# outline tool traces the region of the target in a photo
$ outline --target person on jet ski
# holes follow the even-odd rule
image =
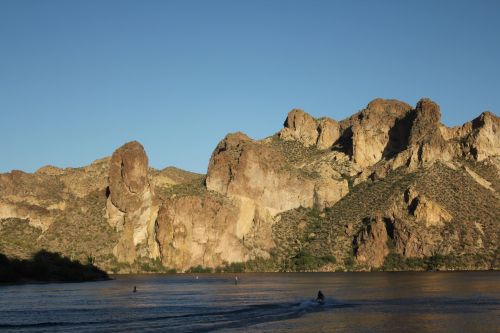
[[[319,290],[317,295],[316,302],[321,303],[319,304],[323,304],[325,301],[325,297],[321,290]]]

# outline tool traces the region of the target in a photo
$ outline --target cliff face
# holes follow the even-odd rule
[[[159,257],[158,245],[155,240],[155,221],[158,213],[159,203],[151,186],[148,177],[148,159],[142,145],[134,141],[126,144],[115,151],[111,157],[109,171],[109,185],[108,189],[109,195],[106,208],[108,222],[115,230],[121,233],[119,242],[114,248],[113,253],[119,261],[133,263],[137,257],[141,256],[155,259]]]
[[[296,108],[289,113],[280,132],[262,140],[254,140],[242,133],[228,134],[216,147],[210,159],[206,176],[171,168],[156,170],[149,168],[146,152],[138,142],[130,142],[117,149],[110,158],[99,160],[87,167],[62,169],[47,165],[31,175],[17,170],[0,176],[0,252],[13,256],[24,257],[42,248],[80,259],[92,257],[94,262],[106,269],[120,272],[137,271],[186,270],[198,266],[215,268],[238,262],[248,262],[248,269],[262,269],[256,263],[266,262],[266,270],[312,270],[421,269],[438,264],[443,268],[497,268],[500,203],[500,119],[488,111],[462,126],[449,128],[440,123],[440,106],[427,99],[420,100],[414,108],[400,101],[376,99],[359,112],[341,122],[326,118],[317,119]]]

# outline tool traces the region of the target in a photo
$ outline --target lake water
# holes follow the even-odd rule
[[[0,331],[9,332],[240,332],[500,332],[500,272],[422,272],[418,273],[286,273],[238,274],[239,283],[235,286],[233,274],[193,275],[141,275],[117,276],[113,281],[83,283],[0,286]],[[320,288],[326,296],[326,303],[321,306],[312,301]],[[137,293],[131,292],[136,285]]]

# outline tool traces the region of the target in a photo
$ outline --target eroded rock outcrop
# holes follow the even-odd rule
[[[284,127],[278,134],[281,139],[286,141],[290,141],[292,140],[300,142],[306,147],[314,146],[320,149],[329,149],[340,137],[340,124],[334,120],[327,117],[316,119],[302,110],[298,109],[294,109],[289,112],[287,118],[284,123]]]
[[[410,187],[405,191],[404,200],[407,206],[406,208],[409,214],[415,217],[416,221],[422,223],[427,227],[434,226],[442,226],[446,223],[452,221],[452,215],[437,203],[420,194],[412,187]]]
[[[107,203],[107,211],[108,223],[121,233],[121,237],[113,252],[118,260],[133,263],[137,257],[141,256],[155,258],[159,256],[158,247],[154,236],[154,225],[159,205],[148,179],[148,159],[143,147],[140,143],[134,141],[126,144],[116,150],[111,157],[109,171],[109,195]]]
[[[284,140],[296,140],[302,143],[307,147],[310,146],[315,145],[318,139],[318,124],[315,118],[310,115],[302,110],[298,109],[294,109],[290,111],[284,124],[284,129],[280,133],[280,138]]]
[[[335,175],[331,172],[323,171],[319,168],[314,170],[319,172],[311,173],[311,167],[303,164],[299,166],[287,160],[282,151],[274,147],[270,142],[264,141],[260,142],[252,140],[242,133],[229,134],[223,141],[221,141],[215,150],[210,161],[206,181],[207,189],[227,196],[233,200],[240,210],[239,218],[237,222],[238,235],[242,237],[250,231],[255,222],[256,215],[272,225],[275,214],[298,207],[315,207],[322,209],[332,205],[343,197],[348,191],[348,185],[346,180],[341,178],[340,174]]]
[[[222,199],[208,195],[203,197],[191,196],[170,199],[164,202],[159,212],[156,225],[157,240],[160,245],[160,254],[164,265],[183,271],[195,266],[212,267],[222,266],[227,263],[244,261],[248,259],[248,251],[243,244],[243,240],[235,236],[238,232],[235,222],[238,218],[238,209]]]
[[[375,164],[383,158],[388,157],[400,151],[405,147],[407,138],[405,117],[412,108],[408,104],[394,100],[376,99],[368,104],[367,108],[343,123],[351,123],[350,131],[352,132],[352,157],[355,163],[364,168]]]
[[[408,165],[411,167],[415,167],[420,164],[428,164],[438,160],[447,161],[452,159],[454,153],[450,151],[452,147],[447,144],[440,131],[440,109],[438,105],[429,99],[422,99],[417,104],[415,111],[413,111],[414,117],[411,126],[409,137],[408,150],[412,152]]]
[[[365,226],[355,240],[356,246],[356,258],[359,263],[368,265],[366,266],[377,268],[381,266],[384,262],[385,257],[389,254],[388,239],[388,235],[385,222],[381,216],[371,218],[365,218]]]
[[[340,138],[340,127],[339,123],[332,119],[326,117],[319,119],[317,129],[318,133],[318,137],[316,145],[317,145],[318,149],[327,149],[331,148],[336,141]]]
[[[481,161],[491,156],[496,156],[500,155],[500,118],[489,112],[485,112],[471,122],[471,130],[466,137],[464,147],[465,152],[470,152],[476,160]]]

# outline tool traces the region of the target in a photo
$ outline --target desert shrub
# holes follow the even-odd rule
[[[204,267],[200,265],[192,267],[187,270],[187,273],[212,273],[212,268],[206,267]]]
[[[320,256],[322,257],[315,256],[308,251],[302,250],[293,257],[291,261],[292,266],[291,269],[298,271],[309,271],[316,270],[326,264],[330,263],[335,264],[337,259],[332,255]]]
[[[382,270],[392,271],[393,270],[400,270],[404,268],[405,266],[405,259],[398,253],[394,252],[390,252],[385,258],[384,262],[382,266]]]
[[[230,264],[225,266],[223,270],[224,272],[235,273],[241,273],[245,271],[245,263],[239,262],[234,262]]]

